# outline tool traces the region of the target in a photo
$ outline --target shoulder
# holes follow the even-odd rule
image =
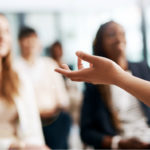
[[[148,65],[145,61],[141,61],[143,62],[133,63],[129,63],[129,69],[132,71],[133,75],[134,75],[143,79],[148,80],[150,81],[150,69]]]
[[[132,67],[144,68],[142,67],[147,68],[149,68],[147,62],[146,61],[143,61],[139,62],[129,62],[128,61],[129,67],[133,68]]]

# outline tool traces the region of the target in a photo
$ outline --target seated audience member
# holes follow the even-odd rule
[[[16,70],[12,64],[11,55],[11,48],[12,50],[11,43],[11,36],[10,29],[8,21],[4,15],[0,14],[0,149],[3,150],[8,150],[25,149],[27,150],[31,149],[44,150],[48,149],[45,145],[41,125],[40,118],[36,103],[34,97],[34,93],[26,77]]]
[[[94,85],[86,83],[86,88],[84,94],[84,99],[82,107],[81,118],[81,137],[84,143],[88,145],[92,146],[97,149],[105,148],[110,149],[144,149],[149,148],[150,138],[150,108],[125,91],[118,87],[113,85]],[[135,63],[128,62],[126,58],[125,52],[126,44],[125,33],[122,26],[115,22],[111,21],[100,26],[93,44],[93,53],[98,56],[106,57],[114,61],[121,66],[124,70],[133,75],[146,80],[150,80],[150,70],[145,62]]]
[[[53,149],[63,149],[67,148],[67,140],[69,133],[71,121],[70,117],[64,112],[61,112],[58,116],[57,114],[63,109],[67,108],[69,104],[69,100],[67,91],[66,90],[62,76],[54,72],[54,67],[58,66],[55,61],[50,58],[42,56],[41,58],[40,53],[42,49],[40,41],[38,36],[35,30],[31,28],[27,27],[25,27],[20,30],[19,35],[20,52],[22,57],[20,58],[16,61],[16,65],[21,71],[29,77],[34,89],[37,103],[40,113],[43,124],[43,130],[46,142],[47,145]],[[55,118],[53,123],[49,122],[53,118]]]
[[[69,143],[70,143],[69,147],[70,149],[77,148],[82,148],[82,146],[79,133],[79,123],[80,113],[81,103],[83,98],[82,92],[79,88],[79,84],[77,82],[73,82],[69,79],[64,77],[65,84],[66,86],[70,101],[70,104],[67,110],[69,116],[70,114],[73,121],[69,138]],[[53,43],[48,50],[50,51],[46,52],[54,59],[60,68],[63,68],[63,49],[62,44],[58,41],[57,41]],[[69,65],[69,68],[72,69],[73,69],[72,65]]]
[[[67,90],[70,100],[69,112],[70,112],[75,123],[78,123],[80,114],[79,115],[80,109],[80,107],[82,99],[82,94],[81,90],[79,90],[78,84],[79,83],[73,82],[71,80],[64,77],[64,79]],[[63,49],[62,44],[58,41],[57,41],[53,43],[50,48],[50,52],[49,52],[51,57],[54,59],[60,68],[63,68],[63,63],[64,65],[63,61],[62,56],[63,58]],[[72,65],[69,65],[69,67],[72,71],[73,68]]]

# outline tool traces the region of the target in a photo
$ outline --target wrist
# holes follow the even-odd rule
[[[109,69],[110,68],[109,70],[111,74],[110,75],[110,84],[116,85],[120,82],[125,71],[117,64],[115,62],[111,62]]]
[[[124,71],[125,70],[120,69],[116,71],[115,76],[113,79],[113,84],[120,87],[123,87],[125,81],[126,82],[128,78],[128,76],[129,74]]]

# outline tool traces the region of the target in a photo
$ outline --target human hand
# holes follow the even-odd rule
[[[131,138],[127,139],[124,139],[119,142],[119,148],[122,149],[146,149],[150,148],[150,144],[140,141],[138,138]]]
[[[90,55],[83,52],[78,51],[76,54],[78,58],[78,71],[71,71],[69,68],[65,63],[63,66],[63,70],[62,68],[58,68],[54,70],[59,73],[60,73],[69,78],[73,81],[83,81],[95,84],[112,84],[117,82],[119,76],[120,78],[120,73],[123,72],[123,71],[120,66],[119,66],[114,62],[106,58],[95,56]],[[82,64],[82,60],[86,61],[91,64],[89,68],[84,68]]]

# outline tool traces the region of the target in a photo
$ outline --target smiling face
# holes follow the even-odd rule
[[[114,22],[113,22],[109,24],[105,30],[104,34],[103,35],[103,41],[102,45],[105,55],[109,58],[115,61],[116,61],[122,57],[122,58],[126,59],[125,57],[126,41],[125,34],[124,30],[122,26]]]
[[[0,57],[5,57],[7,55],[11,48],[11,37],[9,24],[7,20],[4,16],[0,15]]]

